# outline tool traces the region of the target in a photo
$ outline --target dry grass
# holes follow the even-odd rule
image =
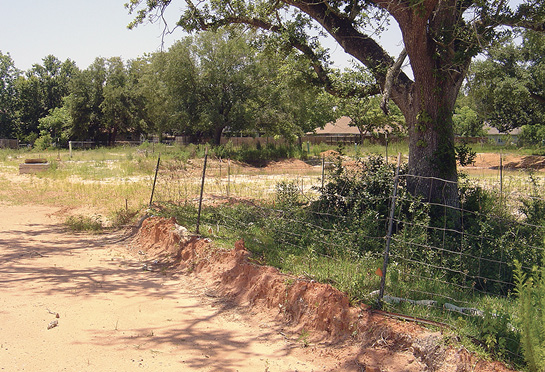
[[[173,202],[197,198],[200,192],[203,162],[203,158],[198,158],[199,152],[193,148],[190,154],[179,148],[160,146],[147,148],[122,148],[73,151],[72,156],[66,151],[35,152],[6,150],[0,150],[0,200],[18,204],[35,203],[64,207],[83,207],[105,214],[128,207],[132,209],[145,208],[149,203],[157,159],[161,151],[161,163],[154,198],[158,202]],[[277,184],[282,181],[295,183],[305,196],[312,198],[314,187],[321,185],[322,172],[319,160],[312,165],[296,160],[270,163],[267,167],[258,168],[235,162],[210,158],[206,173],[205,194],[226,197],[238,197],[262,200],[272,198]],[[519,170],[504,170],[503,175],[503,192],[506,197],[515,198],[519,195],[528,195],[537,189],[545,189],[545,174],[533,173],[531,178],[528,172]],[[472,180],[489,189],[500,190],[499,169],[464,169]],[[19,175],[18,165],[28,157],[49,159],[52,168],[44,173],[33,175]]]
[[[105,214],[127,207],[134,208],[145,208],[150,200],[158,153],[153,154],[136,148],[125,149],[74,151],[71,159],[67,152],[58,152],[31,154],[24,152],[11,152],[0,157],[0,199],[15,204],[33,203],[64,207],[84,207]],[[272,164],[265,168],[257,168],[238,163],[209,159],[206,174],[205,193],[214,195],[258,199],[267,199],[273,195],[277,183],[281,181],[291,181],[296,183],[304,193],[312,193],[312,187],[321,185],[321,166],[312,166],[299,161],[292,161]],[[200,194],[203,159],[191,159],[183,160],[174,153],[162,155],[154,197],[154,201],[177,201],[195,198]],[[34,175],[20,175],[17,166],[29,157],[40,157],[48,159],[51,165],[50,170]]]

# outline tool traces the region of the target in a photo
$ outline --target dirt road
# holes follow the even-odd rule
[[[250,325],[244,312],[208,294],[205,285],[196,278],[143,270],[138,258],[128,253],[126,243],[113,243],[117,237],[100,235],[76,235],[66,232],[62,226],[58,208],[35,206],[0,206],[0,371],[136,371],[320,371],[347,370],[340,361],[327,356],[321,357],[312,347],[302,348],[299,342],[286,340],[273,323],[262,320]]]

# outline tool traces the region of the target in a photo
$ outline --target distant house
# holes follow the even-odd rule
[[[344,143],[360,143],[365,139],[372,141],[377,141],[382,142],[387,134],[392,132],[392,128],[379,129],[375,132],[369,132],[361,133],[357,127],[349,125],[352,121],[350,117],[344,116],[338,119],[334,122],[327,123],[323,128],[317,128],[313,133],[309,133],[304,138],[305,141],[310,138],[310,142],[316,143],[321,142],[325,142],[329,144]]]
[[[501,132],[497,129],[489,126],[485,126],[484,129],[485,129],[487,138],[493,143],[497,145],[502,145],[500,146],[506,145],[517,144],[519,136],[521,132],[521,128],[516,128],[510,131],[506,132]]]
[[[334,122],[330,122],[325,125],[324,128],[319,128],[315,129],[314,133],[310,133],[304,138],[311,137],[313,142],[325,142],[329,144],[344,143],[352,143],[361,142],[361,134],[358,128],[353,126],[350,126],[351,118],[344,116]]]

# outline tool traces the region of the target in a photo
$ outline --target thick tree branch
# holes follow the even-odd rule
[[[522,28],[542,33],[545,33],[545,22],[534,22],[525,20],[509,19],[501,22],[501,25],[516,28]]]
[[[314,19],[342,46],[346,53],[350,54],[362,63],[369,69],[380,86],[384,87],[387,71],[394,62],[391,56],[373,39],[357,30],[355,24],[347,17],[331,10],[331,8],[324,4],[324,0],[282,0],[287,4],[297,8]],[[394,101],[400,106],[409,101],[408,97],[412,89],[413,81],[402,71],[400,71],[397,79],[391,90]]]
[[[530,96],[541,104],[545,104],[545,97],[542,95],[537,94],[532,92],[530,92]]]
[[[402,65],[404,61],[407,56],[407,52],[405,48],[404,48],[395,63],[391,66],[386,75],[386,79],[383,91],[383,95],[380,106],[386,116],[389,114],[388,103],[394,81],[398,75],[400,71]]]

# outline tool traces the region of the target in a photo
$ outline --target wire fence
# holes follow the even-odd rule
[[[545,200],[541,198],[545,183],[543,176],[528,174],[511,175],[509,181],[474,178],[460,182],[460,201],[451,206],[425,202],[403,191],[406,183],[424,181],[414,175],[402,174],[394,180],[395,174],[391,170],[381,178],[374,173],[369,180],[355,171],[353,183],[331,170],[332,164],[324,160],[311,164],[287,164],[257,169],[226,160],[210,162],[206,168],[199,169],[205,162],[193,163],[189,169],[186,163],[161,165],[157,178],[155,202],[159,205],[175,205],[179,222],[195,226],[197,231],[220,240],[244,238],[256,260],[269,263],[291,273],[331,284],[346,292],[355,300],[379,305],[387,311],[430,320],[472,333],[472,337],[487,338],[488,329],[466,330],[467,323],[497,322],[493,344],[508,344],[505,349],[511,359],[521,358],[517,330],[514,319],[517,309],[513,297],[515,260],[521,262],[524,270],[529,271],[541,262],[545,232],[540,213],[545,211]],[[201,215],[196,206],[202,202],[206,206]],[[368,182],[364,188],[355,187],[354,183]]]

